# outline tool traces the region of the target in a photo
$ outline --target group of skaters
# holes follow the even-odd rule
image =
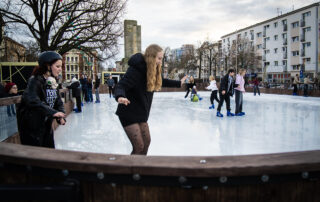
[[[216,100],[218,104],[216,116],[219,117],[223,117],[221,110],[224,102],[226,102],[227,116],[242,116],[246,113],[242,111],[243,101],[243,93],[245,93],[245,81],[244,77],[246,73],[246,70],[241,68],[236,76],[234,69],[229,69],[227,74],[221,79],[220,88],[218,89],[215,78],[211,75],[209,78],[211,84],[205,88],[211,90],[210,103],[209,109],[215,109],[214,100]],[[198,97],[202,99],[198,93],[197,94],[196,85],[192,76],[190,76],[189,80],[186,85],[186,93],[185,98],[187,98],[190,91],[192,90],[191,97],[192,102],[199,101],[196,99],[193,97]],[[230,99],[235,93],[235,102],[236,106],[235,113],[231,113]],[[217,97],[219,92],[219,98]]]
[[[312,84],[311,80],[309,76],[305,76],[301,82],[299,75],[300,74],[296,74],[292,80],[293,91],[293,95],[296,96],[298,95],[298,85],[302,85],[303,83],[303,94],[306,98],[308,95],[309,84]],[[319,82],[315,81],[315,85],[316,84]]]

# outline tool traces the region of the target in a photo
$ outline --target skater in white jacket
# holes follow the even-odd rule
[[[217,95],[218,89],[216,84],[216,80],[215,80],[214,76],[211,75],[209,78],[210,82],[210,85],[205,88],[212,91],[210,98],[211,106],[209,106],[209,109],[214,109],[214,101],[215,99],[218,103],[220,102]]]

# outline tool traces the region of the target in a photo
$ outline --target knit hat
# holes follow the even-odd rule
[[[9,92],[14,85],[17,85],[15,83],[11,82],[9,83],[7,83],[5,87],[5,90],[8,94]]]

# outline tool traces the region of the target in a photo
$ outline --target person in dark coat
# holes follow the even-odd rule
[[[112,97],[114,93],[114,89],[115,83],[113,77],[112,79],[112,75],[110,75],[108,81],[107,79],[107,84],[108,84],[110,99]]]
[[[40,54],[38,61],[39,66],[34,69],[31,77],[29,78],[27,86],[22,96],[20,106],[18,107],[17,114],[18,127],[21,143],[25,145],[40,146],[45,147],[54,148],[54,139],[52,125],[53,120],[56,119],[59,124],[64,125],[65,123],[65,115],[63,103],[57,89],[58,85],[55,81],[62,70],[62,59],[61,55],[53,51],[48,51]]]
[[[100,103],[99,89],[100,83],[100,77],[99,79],[98,75],[96,75],[95,82],[94,86],[96,99],[95,103]]]
[[[229,69],[228,72],[221,80],[219,92],[220,101],[217,110],[217,114],[215,115],[219,117],[223,117],[223,115],[220,111],[224,101],[226,101],[227,115],[228,116],[234,116],[233,112],[232,114],[231,112],[230,101],[230,96],[233,96],[234,88],[234,81],[233,77],[235,73],[236,72],[232,69]]]
[[[193,88],[195,86],[196,86],[193,76],[190,76],[189,81],[186,85],[186,92],[187,90],[185,97],[186,98],[187,98],[189,93]]]
[[[116,113],[119,117],[121,123],[133,147],[133,150],[131,154],[137,154],[146,155],[151,141],[149,127],[147,122],[149,117],[154,91],[159,91],[163,87],[181,87],[181,85],[185,80],[187,76],[184,77],[179,81],[163,79],[161,75],[161,67],[163,56],[163,51],[161,47],[155,44],[148,46],[144,55],[140,53],[133,55],[128,62],[129,67],[124,76],[115,87],[115,99],[119,104]]]
[[[82,91],[82,97],[83,95],[82,99],[84,99],[81,101],[85,101],[88,102],[89,101],[88,96],[88,89],[87,82],[88,84],[87,77],[84,75],[82,75],[80,80],[79,80],[81,85]]]
[[[67,86],[68,89],[72,89],[72,96],[76,101],[76,105],[77,107],[73,110],[77,113],[78,113],[82,112],[81,105],[81,95],[80,82],[74,77],[72,80],[72,82],[70,86]]]

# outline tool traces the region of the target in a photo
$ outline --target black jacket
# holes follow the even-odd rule
[[[146,85],[147,87],[146,76],[146,64],[143,56],[141,53],[137,53],[130,58],[128,62],[129,67],[127,71],[123,77],[118,83],[115,88],[115,98],[117,101],[119,97],[123,97],[127,98],[131,103],[126,106],[123,104],[119,104],[116,113],[118,116],[137,123],[140,122],[147,122],[149,115],[152,102],[153,98],[153,92],[147,92]],[[173,80],[163,79],[162,84],[163,87],[181,87],[181,82]]]
[[[99,88],[100,84],[100,79],[96,79],[94,86],[94,90],[95,89]]]
[[[228,96],[233,96],[234,92],[234,84],[235,82],[233,78],[233,81],[231,83],[229,90],[228,90],[229,74],[226,74],[221,80],[219,92],[222,92],[224,89],[226,92],[226,94],[230,95]]]
[[[194,85],[195,87],[196,85],[194,81],[191,83],[190,82],[186,84],[186,90],[190,90],[191,89],[192,90]]]
[[[70,86],[67,86],[68,89],[72,89],[72,96],[75,97],[80,97],[81,95],[81,91],[79,87],[80,87],[80,83],[79,81],[75,81],[77,82],[73,82]]]
[[[27,87],[24,92],[22,96],[21,103],[18,110],[21,113],[29,112],[33,110],[37,110],[42,112],[42,114],[48,117],[52,117],[55,113],[60,112],[64,112],[64,107],[59,93],[57,89],[57,97],[54,104],[53,108],[50,108],[48,102],[47,104],[46,85],[46,79],[42,76],[33,76],[29,78]]]

